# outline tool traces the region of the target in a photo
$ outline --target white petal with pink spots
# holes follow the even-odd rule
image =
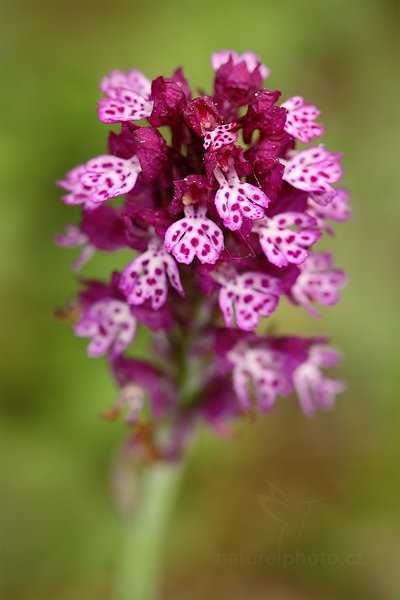
[[[74,331],[77,336],[91,338],[87,351],[88,355],[92,357],[96,357],[106,353],[110,353],[111,357],[121,354],[131,342],[136,332],[137,322],[126,303],[112,298],[106,298],[95,303],[86,311],[81,320],[74,325]]]
[[[126,267],[122,274],[120,282],[120,287],[126,297],[129,304],[136,305],[142,304],[149,299],[153,309],[157,310],[165,304],[168,294],[168,286],[167,275],[171,284],[178,293],[183,296],[184,293],[180,279],[178,267],[173,257],[169,255],[159,239],[155,238],[149,242],[147,251],[136,258]]]
[[[212,151],[218,150],[224,146],[236,142],[238,138],[238,134],[232,131],[237,125],[237,123],[233,122],[228,124],[220,125],[216,126],[212,131],[208,131],[204,136],[204,140],[203,147]]]
[[[293,374],[293,383],[300,402],[301,408],[306,416],[311,417],[317,409],[328,410],[332,408],[335,402],[336,394],[343,392],[346,386],[342,381],[325,377],[320,369],[337,366],[340,360],[340,354],[333,348],[325,346],[315,346],[310,352],[308,360],[297,367]]]
[[[125,73],[120,71],[113,71],[107,76],[102,79],[100,86],[102,91],[107,97],[100,100],[98,104],[98,115],[100,120],[105,123],[115,123],[119,122],[140,120],[149,116],[153,109],[153,102],[151,99],[151,83],[140,71],[134,70],[130,70]]]
[[[324,130],[322,126],[314,122],[316,118],[320,115],[320,111],[312,104],[305,104],[303,98],[299,96],[288,98],[282,105],[287,111],[286,123],[284,128],[287,133],[304,143],[309,143],[313,138],[320,137],[323,133]]]
[[[291,290],[294,299],[305,307],[309,314],[315,317],[320,317],[319,312],[313,307],[312,301],[324,306],[333,306],[340,300],[340,294],[339,290],[346,284],[346,275],[342,270],[334,268],[331,254],[327,252],[319,252],[321,253],[311,254],[300,268],[301,272]]]
[[[245,411],[249,411],[252,406],[252,388],[254,392],[257,405],[262,412],[267,412],[272,408],[278,395],[287,396],[292,392],[292,385],[287,373],[285,358],[279,353],[266,348],[250,348],[243,342],[239,342],[228,354],[228,358],[233,365],[233,385],[240,407]]]
[[[285,169],[283,179],[298,189],[309,192],[314,201],[324,205],[329,203],[337,193],[331,184],[339,181],[342,175],[342,168],[340,162],[342,154],[329,152],[323,145],[308,148],[298,152],[291,151],[288,160],[281,160],[285,165]]]
[[[178,262],[186,264],[190,264],[196,256],[203,263],[214,264],[218,259],[224,247],[224,239],[221,229],[210,219],[206,217],[207,206],[196,204],[189,204],[184,209],[185,217],[174,223],[168,229],[165,235],[164,244],[168,251],[172,253]]]
[[[233,269],[224,271],[216,272],[212,274],[221,286],[219,294],[219,305],[227,327],[233,328],[235,321],[238,327],[246,331],[254,331],[258,326],[260,317],[270,317],[277,307],[279,300],[279,296],[283,291],[278,279],[262,272],[248,272],[240,274]]]
[[[82,204],[88,209],[92,209],[107,200],[129,192],[135,186],[138,175],[141,170],[140,164],[137,158],[124,159],[116,157],[112,155],[100,155],[75,168],[68,173],[65,180],[57,182],[59,186],[71,192],[63,197],[65,204]]]
[[[321,232],[317,229],[309,229],[316,224],[316,220],[304,213],[296,212],[287,212],[270,217],[266,217],[253,225],[253,231],[258,234],[261,247],[270,262],[279,267],[283,267],[289,264],[302,264],[306,259],[308,255],[307,248],[318,240],[321,236]],[[299,230],[294,230],[290,228],[295,226]]]
[[[223,221],[224,226],[234,231],[240,229],[243,223],[243,217],[252,220],[258,220],[263,218],[265,214],[265,209],[269,204],[270,200],[261,189],[251,184],[243,182],[239,179],[235,169],[231,167],[225,172],[218,166],[214,172],[216,178],[221,187],[216,194],[214,202],[219,215]]]

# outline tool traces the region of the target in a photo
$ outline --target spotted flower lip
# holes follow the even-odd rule
[[[264,209],[269,205],[269,199],[261,189],[250,184],[241,181],[235,169],[231,166],[225,173],[218,167],[214,170],[214,174],[220,186],[214,201],[218,212],[223,221],[224,226],[233,231],[240,229],[243,223],[243,217],[252,220],[262,219],[265,213]]]
[[[290,376],[288,372],[285,355],[267,348],[253,348],[244,342],[239,342],[228,354],[228,360],[233,364],[233,386],[242,410],[247,412],[252,409],[251,392],[251,385],[255,390],[255,399],[257,406],[261,412],[267,412],[271,410],[278,395],[288,396],[293,388]]]
[[[70,170],[59,184],[65,191],[63,201],[79,210],[81,217],[56,237],[56,243],[65,248],[80,248],[71,268],[83,269],[87,260],[97,261],[100,253],[123,252],[115,257],[123,272],[114,270],[104,281],[79,279],[83,288],[78,294],[73,313],[78,320],[72,328],[77,336],[87,338],[89,357],[105,356],[119,391],[115,405],[104,415],[109,421],[126,414],[129,451],[137,462],[153,460],[176,461],[183,453],[197,422],[203,421],[221,436],[231,436],[232,422],[250,411],[269,412],[277,402],[295,392],[306,417],[333,406],[337,394],[345,389],[342,382],[324,375],[324,369],[338,366],[338,354],[325,337],[275,336],[281,307],[287,301],[317,318],[320,307],[331,307],[338,302],[347,279],[343,270],[336,268],[332,254],[318,247],[324,234],[333,234],[333,225],[350,219],[349,193],[339,183],[342,174],[341,155],[313,141],[323,135],[319,108],[296,95],[282,101],[280,90],[263,87],[270,72],[259,56],[248,50],[241,54],[227,48],[211,55],[214,83],[209,94],[190,86],[181,67],[168,76],[160,74],[152,80],[136,69],[113,70],[100,81],[102,96],[97,109],[100,122],[114,125],[108,136],[108,151]],[[136,358],[142,350],[136,346],[136,332],[146,328],[150,349],[148,357]]]
[[[234,327],[234,320],[238,327],[246,331],[254,331],[258,326],[260,317],[270,317],[277,307],[280,295],[283,294],[283,289],[278,279],[264,273],[254,271],[241,273],[237,273],[234,269],[227,269],[220,272],[215,271],[214,277],[221,286],[219,293],[219,305],[224,318],[225,325],[229,328]]]
[[[284,128],[287,133],[304,143],[308,143],[314,138],[320,137],[324,131],[323,126],[314,122],[316,118],[320,115],[320,111],[312,104],[306,104],[301,96],[294,96],[285,101],[281,106],[287,110],[286,122]]]
[[[341,154],[329,152],[323,145],[315,147],[310,147],[304,150],[290,154],[289,159],[285,161],[285,170],[283,179],[295,187],[310,193],[311,198],[317,203],[323,205],[328,205],[338,192],[330,185],[339,181],[342,175],[342,169],[340,164]]]
[[[109,199],[119,196],[128,192],[134,187],[138,176],[141,170],[139,162],[135,156],[130,159],[124,159],[109,155],[101,155],[79,166],[67,173],[66,179],[58,182],[59,186],[71,192],[63,197],[65,204],[82,204],[88,209],[92,209]]]
[[[316,346],[310,350],[308,361],[300,364],[295,370],[293,374],[293,380],[295,389],[299,399],[302,410],[306,416],[312,417],[318,409],[323,410],[328,410],[333,408],[336,395],[345,390],[345,385],[342,381],[325,377],[321,371],[322,368],[329,368],[336,367],[340,361],[340,355],[336,349],[323,346]]]
[[[151,82],[139,71],[132,69],[125,73],[119,70],[111,71],[108,76],[104,77],[101,82],[100,87],[102,91],[107,97],[100,100],[98,104],[98,115],[101,122],[109,124],[127,121],[136,121],[149,117],[153,109],[153,102],[151,98]]]
[[[334,230],[326,221],[330,220],[338,222],[345,222],[351,218],[351,210],[348,205],[349,199],[349,191],[343,188],[338,188],[335,195],[329,204],[325,205],[321,205],[317,203],[310,197],[308,201],[307,213],[314,217],[319,228],[326,231],[329,235],[334,235]]]
[[[88,309],[79,322],[75,324],[74,329],[75,334],[80,337],[87,337],[91,338],[87,352],[89,356],[96,357],[109,352],[111,358],[119,354],[131,343],[136,331],[136,320],[131,313],[128,305],[118,300],[111,298],[107,298],[97,301]]]
[[[234,122],[223,125],[216,126],[213,130],[206,133],[204,137],[204,143],[203,145],[205,149],[210,149],[210,151],[214,151],[218,150],[224,146],[236,142],[238,138],[238,134],[232,131],[232,130],[238,125]]]
[[[346,274],[342,270],[334,268],[332,255],[327,252],[321,252],[310,255],[300,267],[301,272],[291,290],[291,294],[296,302],[303,305],[309,314],[314,317],[319,317],[320,315],[313,305],[313,301],[323,306],[333,306],[340,300],[340,289],[344,287],[346,283]]]
[[[219,258],[224,246],[224,239],[221,229],[210,219],[206,217],[207,208],[203,205],[195,204],[197,205],[189,204],[184,209],[185,217],[171,225],[166,232],[164,242],[165,246],[168,251],[172,253],[178,262],[186,264],[190,264],[196,255],[201,263],[214,264]]]
[[[120,282],[120,287],[126,297],[128,304],[138,305],[143,304],[146,300],[151,300],[151,305],[154,310],[157,310],[167,302],[168,291],[167,276],[173,288],[181,295],[184,295],[178,268],[174,259],[168,254],[161,241],[154,237],[149,243],[148,250],[136,258],[127,266],[122,274]]]
[[[310,229],[316,223],[315,219],[304,213],[290,212],[286,212],[270,218],[266,217],[253,225],[253,231],[258,234],[260,244],[265,255],[271,263],[279,267],[283,267],[289,264],[302,264],[306,259],[308,255],[307,248],[316,242],[321,236],[321,232],[317,229]],[[290,227],[299,227],[298,231],[290,229]]]

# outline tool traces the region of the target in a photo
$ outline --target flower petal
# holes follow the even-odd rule
[[[223,234],[219,227],[211,220],[206,217],[206,207],[199,205],[190,205],[186,206],[184,210],[185,214],[184,218],[172,224],[167,230],[165,235],[164,244],[168,251],[174,255],[177,261],[186,264],[190,264],[193,260],[195,256],[204,264],[214,264],[218,259],[223,249],[224,245]]]

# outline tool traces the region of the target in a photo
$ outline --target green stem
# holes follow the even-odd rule
[[[162,544],[169,517],[181,475],[181,467],[166,465],[159,465],[149,468],[143,472],[137,507],[132,520],[125,527],[122,552],[119,566],[120,570],[117,585],[117,600],[156,600],[158,596],[160,571],[162,560]]]

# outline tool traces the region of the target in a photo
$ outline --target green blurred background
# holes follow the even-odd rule
[[[398,2],[358,0],[282,0],[275,2],[160,1],[136,2],[13,1],[1,3],[2,196],[1,309],[3,332],[2,354],[1,479],[1,600],[105,600],[111,598],[122,530],[111,493],[112,464],[124,427],[103,422],[98,416],[117,396],[103,360],[85,359],[85,341],[75,339],[66,326],[52,320],[52,309],[69,298],[77,287],[69,268],[74,252],[55,248],[51,238],[78,214],[61,203],[54,181],[76,164],[104,151],[107,127],[97,121],[98,79],[112,68],[137,67],[149,76],[168,75],[181,64],[192,85],[206,88],[211,84],[210,54],[219,48],[253,49],[273,71],[267,86],[281,89],[284,97],[298,93],[321,108],[327,147],[344,151],[345,183],[352,191],[353,221],[337,228],[337,238],[319,244],[334,250],[337,264],[348,269],[350,282],[338,307],[324,312],[322,321],[314,321],[302,311],[283,306],[278,313],[281,332],[327,333],[345,355],[341,374],[348,382],[348,390],[339,400],[335,412],[304,419],[294,398],[280,401],[270,415],[245,424],[235,441],[224,441],[203,430],[190,458],[166,540],[163,595],[164,600],[397,600],[400,596],[398,584],[398,379],[394,365],[399,356],[397,319],[398,265],[398,191],[395,160],[398,153]],[[301,533],[297,541],[280,540],[283,525],[266,511],[263,497],[285,494],[290,526]],[[127,262],[123,252],[117,257],[96,257],[83,273],[98,277]],[[273,562],[278,552],[289,553],[285,564]]]

